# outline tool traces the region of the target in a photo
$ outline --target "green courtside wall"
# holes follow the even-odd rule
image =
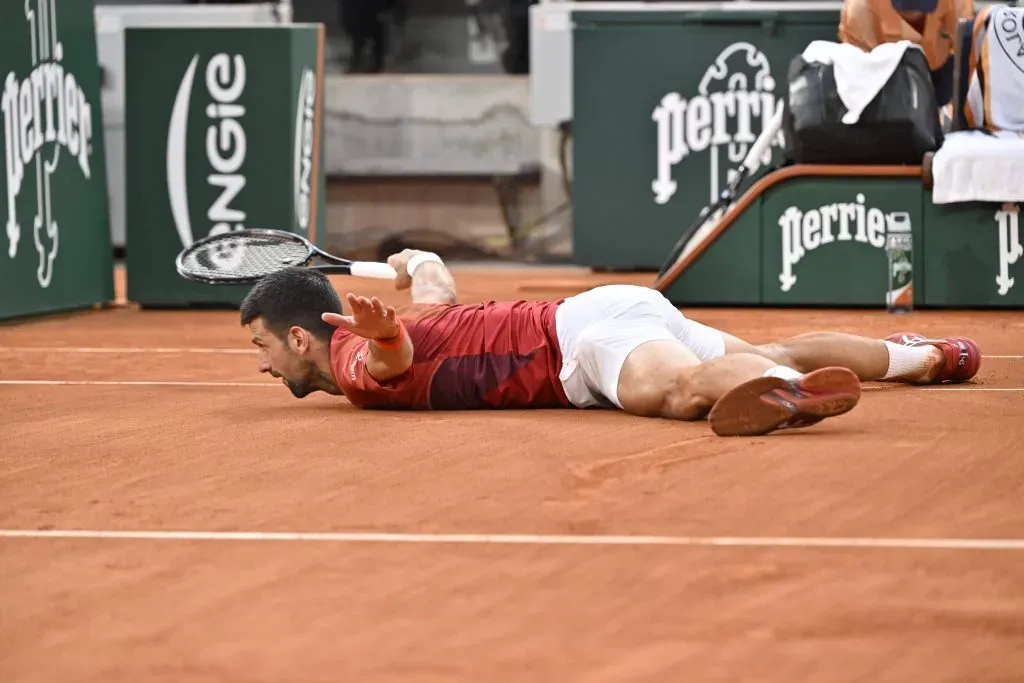
[[[0,196],[3,202],[3,251],[0,255],[0,319],[86,307],[111,301],[114,297],[112,245],[110,235],[98,66],[92,0],[6,0],[0,4],[0,107],[3,129],[0,154],[4,161],[4,173],[0,177]]]
[[[815,39],[835,40],[840,10],[800,10],[797,2],[789,10],[573,12],[574,258],[581,265],[606,268],[658,268],[685,227],[724,185],[727,170],[738,166],[784,93],[790,61]],[[776,138],[774,161],[781,161],[781,135]],[[732,297],[743,297],[739,287]]]
[[[941,205],[932,204],[929,194],[925,192],[924,213],[924,275],[927,285],[924,295],[924,305],[944,307],[977,307],[1024,308],[1024,248],[1022,241],[1021,205],[1014,203],[1000,204],[976,202]]]
[[[806,177],[789,179],[771,187],[763,194],[760,205],[762,232],[761,303],[772,305],[825,305],[884,306],[887,288],[887,260],[884,247],[888,227],[894,223],[910,224],[914,245],[915,264],[921,264],[920,252],[923,239],[923,194],[920,180],[912,178],[857,178],[853,177],[823,178]],[[920,304],[925,281],[919,272],[914,279],[915,303]]]
[[[936,206],[918,179],[901,177],[800,176],[783,179],[767,188],[693,264],[662,290],[675,305],[726,304],[884,307],[887,285],[887,262],[883,240],[890,226],[909,223],[914,242],[914,306],[922,307],[1023,308],[1024,298],[1024,247],[1021,240],[1019,204],[968,203]]]
[[[283,26],[223,28],[128,28],[125,33],[126,67],[126,238],[128,298],[145,306],[186,306],[197,304],[237,306],[249,287],[207,285],[183,280],[175,271],[175,258],[185,246],[209,234],[246,228],[268,228],[312,235],[317,242],[324,233],[322,103],[323,35],[320,23]]]
[[[684,302],[688,305],[757,305],[761,304],[762,278],[762,240],[760,200],[756,198],[750,208],[740,214],[732,225],[663,293],[674,303]]]

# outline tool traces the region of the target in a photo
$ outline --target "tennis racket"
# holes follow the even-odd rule
[[[272,273],[289,267],[302,266],[314,268],[326,274],[347,274],[359,277],[383,279],[395,279],[396,271],[386,263],[349,260],[326,253],[298,234],[283,231],[260,229],[248,229],[208,236],[195,242],[180,253],[176,260],[177,271],[185,279],[210,284],[251,284]],[[325,261],[327,265],[309,265],[315,258]]]
[[[696,220],[683,234],[674,246],[658,274],[659,280],[680,261],[688,257],[707,235],[713,232],[735,201],[740,187],[750,175],[759,169],[762,157],[766,153],[782,126],[784,104],[780,99],[772,118],[755,141],[739,168],[731,172],[726,188],[720,194],[717,200],[703,209]]]

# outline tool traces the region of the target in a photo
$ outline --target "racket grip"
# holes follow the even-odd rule
[[[777,106],[772,118],[752,147],[749,152],[743,163],[746,168],[752,172],[758,169],[761,163],[761,158],[770,146],[782,126],[784,102],[781,100],[777,102]]]
[[[384,279],[393,280],[396,276],[396,272],[389,264],[378,262],[368,262],[356,261],[351,264],[350,271],[353,276],[380,279]]]

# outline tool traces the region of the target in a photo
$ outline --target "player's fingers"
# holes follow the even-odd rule
[[[356,295],[349,295],[349,301],[353,314],[357,315],[365,312],[369,305],[369,301],[364,297]]]
[[[401,291],[410,288],[412,281],[406,270],[403,268],[400,269],[396,268],[397,275],[394,281],[395,289]]]
[[[372,309],[375,314],[382,318],[386,316],[386,312],[385,307],[382,301],[375,297],[374,296],[371,300]]]
[[[321,315],[322,319],[329,324],[339,327],[348,327],[354,324],[354,318],[335,313],[328,312]]]

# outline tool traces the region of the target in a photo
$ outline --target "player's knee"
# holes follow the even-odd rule
[[[668,390],[664,398],[663,415],[669,418],[683,420],[697,420],[703,418],[714,404],[701,389],[700,382],[695,378],[691,368],[687,368],[678,372],[669,385]]]
[[[776,364],[788,367],[793,367],[794,356],[790,347],[783,341],[760,345],[756,347],[759,355],[770,360]]]

